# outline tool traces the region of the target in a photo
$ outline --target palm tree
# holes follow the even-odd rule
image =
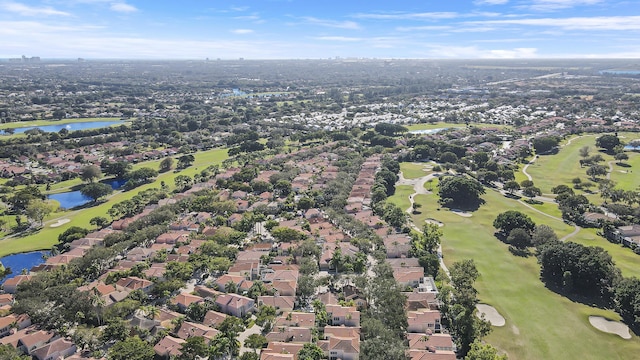
[[[209,349],[209,357],[214,360],[221,359],[226,359],[228,354],[230,353],[231,347],[231,340],[220,333],[213,338],[210,343],[212,344]]]
[[[146,305],[148,306],[143,306],[141,309],[145,315],[145,317],[151,320],[152,320],[158,315],[160,311],[158,307],[153,305]]]

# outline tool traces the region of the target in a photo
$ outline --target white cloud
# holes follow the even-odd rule
[[[113,11],[124,13],[130,13],[137,12],[138,10],[135,6],[122,2],[118,2],[114,3],[110,3],[110,9]]]
[[[526,8],[539,11],[552,11],[580,6],[587,5],[594,5],[602,2],[602,0],[533,0],[532,4],[523,6]]]
[[[505,4],[509,2],[509,0],[475,0],[474,3],[474,4],[479,5],[500,5]]]
[[[254,30],[250,29],[235,29],[230,31],[233,33],[236,34],[249,34],[254,32]]]
[[[39,7],[29,6],[21,3],[13,2],[0,2],[0,8],[5,11],[18,14],[22,16],[36,17],[37,16],[70,16],[71,14],[66,12],[57,10],[51,7]]]
[[[392,13],[361,13],[353,15],[354,18],[366,19],[381,20],[428,20],[449,19],[456,18],[460,16],[457,12],[427,12],[417,13],[395,12]]]
[[[564,29],[565,30],[590,30],[605,31],[610,30],[615,31],[636,30],[640,30],[640,16],[603,16],[599,17],[583,17],[561,18],[514,19],[504,20],[494,20],[470,22],[466,24],[487,25],[515,25],[538,26]]]
[[[349,29],[359,29],[360,27],[357,22],[349,21],[340,21],[332,20],[320,19],[313,17],[304,17],[303,20],[310,24],[326,27],[334,28]]]

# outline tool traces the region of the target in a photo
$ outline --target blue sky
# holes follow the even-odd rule
[[[242,57],[250,59],[323,58],[336,57],[399,58],[640,58],[640,0],[383,0],[255,0],[251,1],[137,0],[0,0],[0,58],[17,57],[22,55],[56,58],[203,59],[232,59]]]

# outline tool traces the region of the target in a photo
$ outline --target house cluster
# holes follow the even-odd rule
[[[202,273],[193,274],[199,285],[187,286],[171,296],[168,307],[151,316],[139,310],[128,319],[131,325],[146,329],[153,335],[162,329],[175,329],[153,347],[158,356],[174,356],[179,354],[181,346],[190,336],[202,336],[209,341],[220,332],[215,328],[228,316],[244,318],[253,314],[264,304],[278,309],[272,328],[266,335],[269,344],[261,351],[261,359],[297,359],[297,353],[305,343],[312,342],[317,325],[316,316],[297,296],[300,275],[298,266],[290,256],[299,244],[294,241],[277,240],[272,236],[253,230],[252,237],[256,241],[245,241],[228,270],[202,284]],[[375,154],[364,162],[348,197],[347,211],[355,218],[371,227],[383,240],[396,280],[410,290],[407,294],[409,356],[413,359],[455,359],[453,343],[440,324],[436,287],[415,258],[409,258],[409,236],[396,232],[370,210],[370,192],[382,158]],[[148,243],[137,246],[106,264],[95,281],[77,288],[100,298],[106,308],[124,300],[134,290],[151,295],[155,282],[164,280],[169,262],[187,262],[190,256],[199,253],[207,237],[216,233],[219,227],[210,225],[212,214],[204,212],[187,212],[170,224],[167,231]],[[347,284],[336,290],[313,295],[326,306],[327,323],[317,344],[330,359],[356,360],[360,355],[360,309],[369,305],[356,286]],[[320,209],[311,207],[289,220],[277,217],[279,227],[295,229],[320,246],[319,268],[322,272],[334,270],[332,259],[338,249],[346,256],[355,257],[360,250],[350,242],[351,236],[332,223]],[[27,319],[18,321],[16,315],[10,314],[0,319],[0,340],[41,359],[50,359],[54,356],[70,356],[78,349],[71,341],[40,330]],[[51,257],[31,271],[46,271],[68,264],[72,259],[83,256],[91,247],[102,246],[107,235],[122,231],[137,219],[148,214],[159,206],[174,203],[198,190],[215,188],[217,179],[230,179],[240,169],[229,169],[207,182],[195,185],[192,189],[163,200],[158,204],[147,206],[141,214],[115,221],[107,228],[93,232],[69,244],[68,251]],[[293,191],[300,194],[308,190],[321,189],[338,175],[338,167],[333,164],[340,156],[330,152],[322,152],[290,164],[299,170],[291,182]],[[256,194],[218,189],[221,199],[233,200],[237,206],[237,213],[229,216],[229,226],[235,214],[239,217],[257,203],[279,207],[284,200],[267,192]],[[9,279],[5,283],[0,305],[10,307],[18,285],[34,276],[30,273]],[[208,310],[202,322],[185,321],[183,314],[191,304],[215,303],[217,311]],[[267,289],[260,296],[252,297],[248,292],[258,280]],[[257,175],[266,182],[276,172],[266,170]],[[110,276],[124,273],[114,282],[109,280]],[[161,252],[167,255],[162,258],[156,257]]]
[[[114,162],[123,161],[130,163],[158,159],[178,154],[178,149],[174,148],[159,149],[153,149],[146,151],[142,151],[127,155],[117,156],[110,154],[111,150],[126,148],[133,144],[121,141],[102,144],[89,145],[76,149],[63,149],[50,152],[39,153],[32,158],[23,155],[13,159],[0,159],[0,177],[13,179],[14,181],[21,182],[31,180],[30,176],[54,179],[66,173],[79,174],[82,168],[88,165],[94,165],[99,166],[102,161],[106,160]]]

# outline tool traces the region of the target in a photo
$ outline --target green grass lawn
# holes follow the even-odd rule
[[[51,120],[39,120],[16,122],[0,124],[0,129],[19,128],[23,127],[38,126],[52,125],[63,124],[67,124],[81,122],[89,122],[110,121],[114,121],[119,119],[117,118],[81,118],[77,119],[73,119]],[[125,123],[124,121],[121,123]]]
[[[427,163],[416,163],[404,162],[400,164],[400,169],[405,179],[414,179],[422,177],[432,172],[424,169]]]
[[[595,145],[595,140],[600,135],[586,135],[574,138],[569,145],[563,146],[557,154],[539,156],[535,163],[529,166],[527,171],[532,177],[535,185],[541,189],[543,193],[547,194],[551,192],[551,188],[558,185],[563,184],[571,185],[571,179],[578,177],[585,181],[590,180],[586,174],[587,167],[581,168],[579,162],[581,158],[579,155],[579,149],[585,146],[589,146],[591,150],[589,155],[601,154],[606,161],[602,165],[607,166],[607,162],[614,160],[612,156],[602,152],[599,152]],[[630,158],[628,163],[631,167],[624,167],[614,164],[614,170],[611,175],[611,179],[618,183],[618,187],[627,190],[635,190],[640,184],[640,178],[633,173],[633,170],[640,172],[640,155],[632,152],[627,152]],[[619,134],[623,141],[630,141],[638,137],[638,134],[628,133]],[[518,181],[524,179],[520,173],[517,177]],[[597,185],[592,190],[597,191]]]
[[[409,200],[409,196],[414,192],[413,186],[407,185],[398,185],[393,196],[389,197],[387,201],[391,202],[399,207],[404,211],[409,208],[411,204]]]
[[[592,327],[588,321],[588,315],[600,315],[615,320],[621,319],[616,313],[573,302],[547,289],[539,278],[539,267],[534,256],[526,258],[514,256],[508,250],[508,246],[494,237],[493,221],[498,214],[508,209],[518,210],[527,213],[536,223],[550,225],[561,237],[572,232],[572,227],[534,212],[515,201],[490,190],[483,196],[487,202],[468,219],[445,209],[438,209],[436,194],[416,196],[416,200],[422,204],[421,213],[412,217],[419,227],[428,217],[444,222],[442,241],[445,261],[449,266],[452,262],[468,258],[473,258],[481,275],[476,284],[481,301],[494,306],[507,320],[506,326],[494,329],[486,340],[508,354],[509,359],[624,359],[634,358],[640,350],[640,343],[636,337],[631,340],[624,340],[616,336],[603,333]],[[620,264],[626,274],[633,273],[630,257],[627,264]],[[579,237],[583,241],[597,241],[597,239],[587,240],[589,231]]]
[[[61,212],[50,215],[50,218],[69,218],[71,221],[59,227],[52,228],[46,223],[44,228],[37,233],[30,235],[0,240],[0,257],[10,254],[37,250],[50,249],[57,241],[57,236],[67,229],[72,226],[78,226],[88,228],[93,228],[89,223],[90,219],[97,216],[103,216],[108,218],[107,211],[114,204],[123,200],[130,199],[140,191],[155,187],[160,187],[162,180],[172,189],[175,187],[174,180],[178,175],[185,175],[192,176],[200,172],[207,166],[213,164],[218,164],[228,157],[227,149],[214,149],[203,152],[194,154],[195,158],[193,166],[176,173],[172,171],[160,174],[153,183],[143,185],[133,190],[126,192],[118,192],[106,201],[96,206],[83,209],[82,210]]]

